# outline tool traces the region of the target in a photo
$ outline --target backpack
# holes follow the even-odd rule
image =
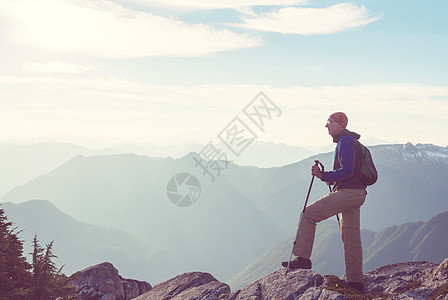
[[[369,149],[362,144],[358,140],[354,140],[354,144],[356,156],[356,162],[355,164],[357,176],[360,182],[367,186],[373,185],[377,181],[378,177],[378,173],[375,166]]]

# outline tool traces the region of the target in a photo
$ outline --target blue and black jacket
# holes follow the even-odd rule
[[[356,157],[354,141],[359,139],[360,135],[354,132],[344,129],[341,133],[333,137],[333,141],[337,143],[335,151],[333,166],[333,171],[324,172],[321,179],[322,181],[335,183],[334,190],[349,189],[364,189],[367,187],[359,181],[355,169],[355,155]]]

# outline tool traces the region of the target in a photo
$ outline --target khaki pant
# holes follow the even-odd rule
[[[344,246],[346,276],[348,282],[363,282],[363,273],[362,266],[363,262],[362,255],[362,247],[360,233],[360,206],[364,203],[367,193],[365,189],[343,189],[331,193],[306,207],[305,213],[302,220],[301,226],[296,237],[296,243],[293,250],[293,254],[307,259],[310,259],[314,242],[316,223],[341,213],[341,235]]]

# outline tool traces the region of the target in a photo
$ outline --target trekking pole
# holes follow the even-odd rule
[[[310,184],[307,195],[303,210],[302,211],[300,215],[299,220],[298,226],[295,238],[288,263],[286,270],[285,277],[288,273],[289,269],[293,253],[294,248],[296,243],[297,236],[300,229],[303,217],[303,215],[305,211],[309,197],[315,176],[313,174],[312,176],[311,182]],[[321,163],[317,160],[315,160],[315,166],[317,166]]]
[[[339,228],[340,228],[340,223],[339,214],[336,214],[336,216]],[[331,187],[331,185],[329,185],[329,190],[331,194],[333,191]]]
[[[321,163],[317,160],[315,160],[316,164],[319,164],[321,168],[322,173],[326,172],[325,171],[325,169],[322,163]],[[340,223],[339,214],[336,214],[337,221],[340,228]],[[330,193],[334,192],[333,191],[331,187],[331,185],[328,185]]]

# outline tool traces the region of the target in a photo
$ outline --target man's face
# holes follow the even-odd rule
[[[328,133],[333,136],[338,134],[344,130],[344,127],[343,127],[338,123],[331,118],[329,118],[325,126],[328,130]]]

